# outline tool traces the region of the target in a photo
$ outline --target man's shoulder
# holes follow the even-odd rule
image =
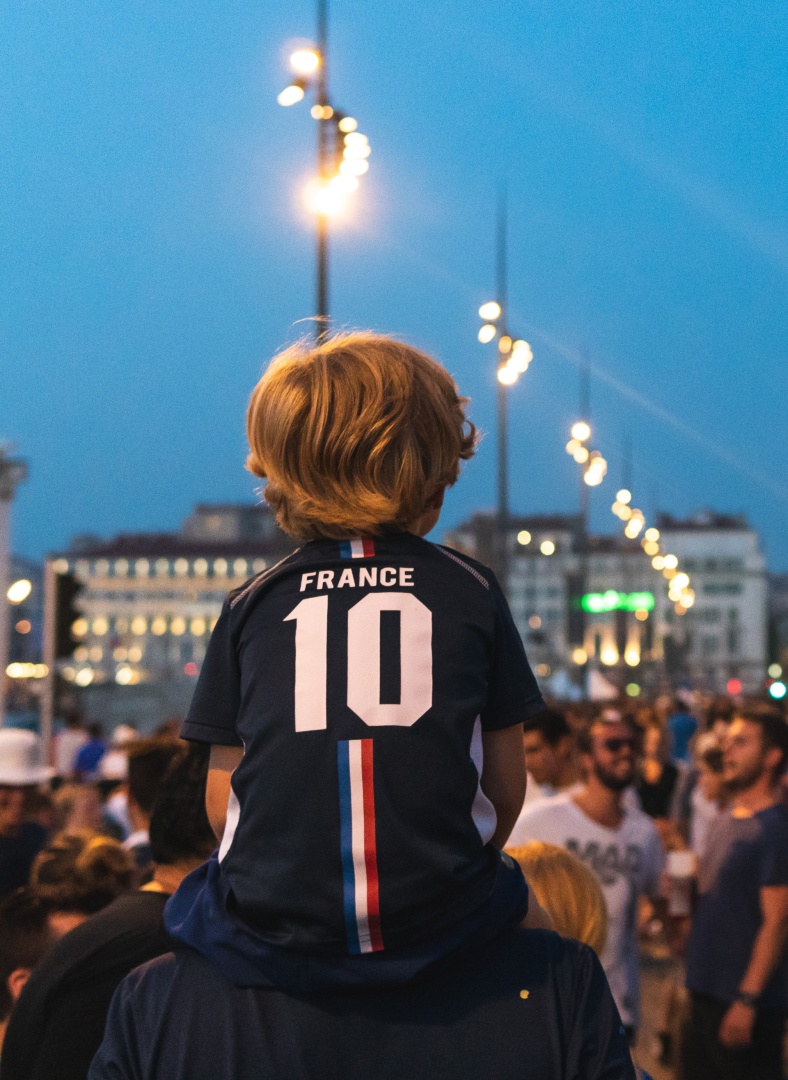
[[[624,816],[623,825],[624,830],[631,834],[634,839],[641,843],[659,842],[659,834],[652,818],[640,808],[632,806],[627,808]]]
[[[761,833],[766,842],[780,845],[785,844],[788,848],[788,807],[783,803],[778,803],[761,812],[758,816],[761,828]]]

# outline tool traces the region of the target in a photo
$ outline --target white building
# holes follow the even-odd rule
[[[668,582],[637,541],[618,536],[583,536],[581,519],[570,515],[511,517],[508,548],[508,593],[513,616],[541,682],[560,676],[556,685],[565,684],[567,674],[580,683],[580,668],[589,665],[623,690],[629,683],[653,690],[686,683],[705,689],[723,691],[731,680],[740,680],[746,692],[762,690],[767,664],[767,595],[764,559],[757,536],[743,518],[703,512],[683,521],[662,514],[657,519],[662,549],[676,555],[679,571],[689,574],[695,597],[695,605],[679,614],[668,596]],[[478,513],[447,536],[447,542],[491,565],[495,565],[495,517]]]
[[[77,616],[72,623],[73,654],[58,662],[59,674],[82,692],[80,702],[95,719],[134,720],[146,727],[172,714],[182,714],[188,705],[212,630],[228,592],[293,550],[296,544],[280,531],[266,506],[206,505],[196,507],[179,533],[122,535],[108,541],[80,541],[76,550],[50,557],[57,573],[74,575],[82,588],[74,603]]]

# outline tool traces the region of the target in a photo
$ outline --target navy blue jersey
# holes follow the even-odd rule
[[[320,954],[365,953],[411,945],[458,923],[483,904],[492,887],[494,866],[483,850],[496,828],[494,810],[481,791],[482,733],[512,726],[545,707],[503,595],[489,570],[456,553],[407,533],[377,540],[313,541],[229,596],[212,637],[183,734],[187,739],[244,747],[243,759],[234,773],[226,828],[219,855],[226,906],[271,944]]]

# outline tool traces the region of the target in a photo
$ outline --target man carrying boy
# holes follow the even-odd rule
[[[522,806],[525,785],[521,722],[545,708],[503,595],[489,569],[423,539],[437,522],[446,488],[457,480],[460,461],[473,455],[476,437],[450,375],[430,357],[399,342],[366,333],[333,338],[317,348],[293,347],[274,361],[252,394],[247,420],[250,471],[268,480],[265,495],[283,529],[305,542],[295,553],[230,595],[213,634],[183,736],[212,745],[207,810],[221,845],[216,858],[186,880],[168,906],[166,922],[173,937],[199,950],[237,984],[312,990],[405,983],[438,961],[483,946],[524,917],[529,899],[519,868],[501,850]]]

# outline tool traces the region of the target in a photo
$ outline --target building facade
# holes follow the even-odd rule
[[[736,679],[747,693],[762,690],[768,661],[766,573],[758,537],[743,518],[703,512],[683,521],[663,514],[657,520],[662,548],[675,555],[679,570],[690,576],[695,603],[680,613],[668,594],[669,581],[654,566],[638,540],[584,534],[582,519],[572,515],[511,517],[507,545],[507,590],[514,619],[541,682],[558,695],[588,684],[588,671],[596,671],[619,690],[665,690],[682,685],[722,692]],[[447,542],[488,564],[501,565],[495,554],[495,518],[479,513],[453,531]]]
[[[147,731],[168,717],[182,715],[188,706],[211,633],[229,591],[274,564],[295,548],[296,544],[280,531],[266,506],[199,505],[176,533],[121,535],[110,541],[81,540],[75,548],[51,558],[56,573],[73,575],[81,588],[74,601],[73,654],[58,661],[59,676],[77,692],[78,702],[89,718],[114,723],[133,722]]]

